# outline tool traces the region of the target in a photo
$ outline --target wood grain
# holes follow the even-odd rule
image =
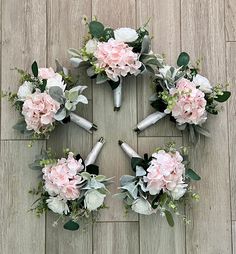
[[[1,73],[3,74],[1,78],[2,90],[6,92],[7,91],[17,92],[19,84],[19,76],[17,71],[10,70],[16,67],[30,71],[31,65],[35,59],[41,66],[45,66],[46,62],[46,0],[39,1],[35,0],[24,0],[20,1],[8,0],[2,0],[2,58]],[[12,129],[12,126],[16,124],[19,119],[19,113],[12,108],[6,98],[2,99],[1,112],[1,139],[21,139],[25,138],[16,131]]]
[[[236,41],[236,2],[233,0],[225,0],[225,22],[226,36],[226,40],[229,41]]]
[[[166,63],[175,65],[178,56],[180,52],[180,1],[164,0],[146,0],[148,1],[137,0],[137,26],[141,26],[145,24],[149,18],[151,18],[148,26],[151,36],[153,36],[152,43],[152,50],[156,53],[161,54],[165,53]],[[138,123],[151,113],[155,111],[150,105],[149,98],[153,93],[151,81],[149,77],[141,76],[143,77],[138,77],[137,95],[138,113]],[[166,117],[156,124],[140,133],[139,136],[181,136],[181,132],[177,130],[172,122]]]
[[[0,244],[0,253],[13,254],[17,253],[32,254],[33,249],[35,254],[40,254],[45,253],[45,217],[44,215],[39,218],[34,214],[28,211],[37,197],[32,196],[27,192],[32,188],[37,188],[39,172],[29,169],[28,164],[33,162],[35,155],[40,153],[41,149],[45,143],[43,142],[36,142],[32,148],[27,148],[28,141],[1,141],[1,154],[2,158],[1,160],[0,183],[0,203],[1,207],[0,218],[0,229],[1,233]]]
[[[100,136],[104,136],[107,141],[99,160],[99,164],[101,167],[101,172],[108,176],[115,176],[114,184],[111,187],[112,194],[116,194],[120,176],[129,172],[130,168],[130,163],[121,149],[118,145],[118,140],[123,139],[136,149],[137,143],[137,135],[131,130],[137,121],[136,100],[136,83],[134,78],[127,78],[123,86],[123,103],[119,112],[113,112],[113,100],[111,88],[108,84],[98,85],[94,84],[93,89],[93,118],[99,127],[97,132],[94,133],[93,142],[95,143]],[[135,1],[133,0],[124,1],[110,0],[102,0],[104,1],[93,0],[92,15],[95,16],[106,25],[116,28],[122,26],[128,26],[135,27]],[[133,215],[129,216],[125,215],[123,207],[119,200],[109,198],[108,203],[109,209],[101,214],[101,220],[116,221],[137,220],[137,216]],[[104,13],[112,13],[112,20],[110,15],[104,15]],[[114,8],[114,6],[122,6],[122,8]]]
[[[48,41],[47,50],[48,54],[47,59],[48,66],[54,66],[54,61],[57,58],[61,64],[67,67],[70,67],[67,49],[72,47],[77,48],[81,47],[82,40],[86,32],[85,26],[81,22],[83,15],[91,16],[91,1],[89,0],[84,1],[82,0],[77,1],[75,0],[68,1],[60,0],[50,0],[48,3]],[[53,222],[55,221],[57,217],[51,213],[47,213],[47,235],[48,236],[46,243],[46,254],[75,253],[75,252],[88,254],[92,253],[92,237],[91,239],[92,227],[91,223],[83,232],[83,228],[76,232],[70,232],[63,229],[63,223],[60,223],[56,228],[52,227]],[[76,154],[80,153],[83,158],[85,158],[91,149],[92,141],[92,135],[87,132],[83,129],[71,122],[67,124],[59,126],[52,134],[47,142],[47,147],[49,147],[59,155],[57,156],[61,156],[64,148],[68,148]],[[92,112],[91,89],[90,81],[88,79],[83,81],[82,85],[90,85],[86,95],[90,99],[88,105],[79,104],[78,114],[92,121]]]
[[[196,189],[199,193],[201,198],[199,204],[195,205],[193,209],[188,210],[192,224],[187,227],[186,236],[186,251],[191,254],[200,253],[220,253],[225,254],[231,253],[230,193],[229,180],[228,140],[227,127],[228,129],[226,107],[224,106],[223,111],[216,117],[210,115],[206,126],[211,132],[211,138],[202,138],[199,144],[190,151],[192,165],[200,174],[202,179],[197,185]],[[182,50],[190,53],[192,59],[196,59],[202,56],[202,73],[208,77],[213,85],[220,82],[225,82],[225,49],[224,26],[224,1],[208,1],[182,0],[181,4],[182,44]]]
[[[161,217],[158,213],[150,216],[140,216],[140,254],[150,253],[151,254],[159,254],[166,253],[170,254],[173,253],[177,254],[181,254],[185,252],[185,225],[181,218],[175,216],[175,224],[174,228],[171,228],[166,221],[165,217]],[[150,155],[154,152],[157,147],[161,147],[169,142],[176,142],[177,147],[182,145],[182,138],[180,137],[173,139],[174,138],[158,137],[154,138],[148,137],[143,137],[138,139],[138,151],[140,155],[147,153]]]
[[[232,221],[232,236],[233,250],[233,254],[236,254],[236,221]]]
[[[232,220],[236,220],[236,174],[235,170],[236,164],[236,157],[235,159],[236,150],[235,146],[236,140],[236,134],[235,130],[236,126],[236,107],[235,103],[236,97],[236,86],[235,88],[236,80],[236,75],[235,71],[236,61],[235,55],[236,57],[236,42],[232,42],[234,43],[227,43],[227,80],[230,84],[229,88],[231,92],[231,97],[228,104],[228,108],[229,140],[229,147],[230,169],[230,175],[231,197],[231,208]]]
[[[139,236],[139,227],[138,222],[109,222],[105,223],[96,223],[94,226],[93,236],[94,238],[93,254],[122,254],[139,253],[139,246],[138,242]]]

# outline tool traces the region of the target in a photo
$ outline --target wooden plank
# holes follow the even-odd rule
[[[236,41],[236,2],[233,0],[225,0],[225,21],[226,39],[228,41]]]
[[[94,227],[93,235],[94,239],[93,254],[122,254],[139,253],[139,246],[138,242],[139,232],[139,227],[138,222],[107,222],[103,223],[96,223]]]
[[[178,56],[180,52],[180,1],[164,0],[145,0],[147,1],[137,0],[137,26],[140,26],[146,23],[149,18],[151,18],[148,28],[149,26],[150,35],[154,37],[152,41],[152,48],[154,53],[165,54],[166,59],[167,63],[175,65]],[[137,95],[138,105],[138,122],[145,118],[150,113],[154,112],[154,109],[150,106],[149,99],[150,95],[153,94],[153,90],[151,87],[151,80],[147,77],[138,77],[138,91]],[[140,136],[181,136],[181,132],[176,129],[173,123],[169,121],[168,117],[165,118],[167,119],[163,119],[158,123],[147,129],[138,135]]]
[[[100,157],[99,161],[102,171],[102,173],[108,176],[115,176],[115,182],[111,187],[112,194],[116,192],[120,176],[130,172],[130,162],[118,145],[118,140],[122,139],[129,143],[132,147],[136,149],[137,143],[137,135],[131,130],[135,124],[137,119],[136,104],[136,83],[134,77],[126,80],[123,86],[123,104],[119,112],[113,112],[113,100],[111,88],[108,84],[93,86],[93,118],[98,126],[98,131],[94,135],[93,142],[95,143],[98,138],[104,135],[107,142]],[[101,1],[97,0],[93,0],[92,15],[94,15],[106,25],[114,28],[127,26],[131,27],[135,27],[135,0],[130,0],[124,1],[118,0],[105,0]],[[123,207],[120,201],[109,198],[108,203],[109,208],[101,214],[101,220],[116,221],[123,220],[137,220],[137,216],[132,214],[129,216],[125,215]],[[122,8],[116,8],[116,6],[122,6]],[[109,15],[104,15],[105,12]]]
[[[28,164],[34,160],[36,154],[39,154],[41,149],[45,143],[43,142],[36,142],[32,148],[27,148],[28,141],[1,141],[1,160],[0,183],[0,203],[1,207],[0,218],[0,228],[1,232],[0,241],[0,253],[14,254],[17,253],[32,254],[32,249],[35,254],[41,254],[45,253],[45,217],[44,215],[39,218],[37,218],[35,214],[28,212],[36,198],[29,194],[28,191],[32,188],[36,187],[38,183],[38,178],[39,172],[28,169]]]
[[[233,254],[236,254],[236,221],[232,221],[232,236],[233,250]]]
[[[228,140],[227,127],[228,129],[226,107],[224,106],[218,117],[209,116],[208,122],[205,127],[211,131],[211,138],[202,138],[199,144],[191,150],[190,154],[192,165],[200,174],[202,179],[197,185],[197,190],[200,195],[200,202],[190,210],[189,215],[192,222],[187,228],[186,235],[186,251],[191,254],[200,253],[220,253],[225,254],[231,253],[230,193],[229,180]],[[225,82],[225,49],[224,26],[224,0],[217,1],[209,0],[200,1],[190,0],[182,0],[181,6],[182,42],[182,50],[190,53],[192,59],[196,59],[202,56],[202,71],[211,81],[213,85],[221,82]]]
[[[7,91],[17,92],[19,77],[18,73],[16,71],[10,70],[16,67],[30,71],[30,67],[33,61],[37,60],[40,65],[46,65],[46,53],[45,49],[46,45],[46,0],[39,1],[35,0],[24,0],[20,1],[8,0],[2,0],[2,58],[1,73],[3,74],[1,78],[2,90]],[[19,113],[14,110],[6,99],[2,99],[1,112],[1,126],[2,130],[1,137],[3,139],[20,139],[25,138],[16,131],[11,128],[19,120]]]
[[[185,225],[181,218],[175,216],[175,225],[173,229],[167,224],[166,219],[157,214],[149,216],[140,216],[140,254],[151,253],[159,254],[166,253],[171,253],[180,254],[185,253]],[[138,151],[140,155],[147,153],[150,155],[154,152],[156,148],[162,146],[171,141],[172,143],[173,138],[168,138],[158,137],[154,138],[148,137],[140,137],[138,140]],[[177,146],[182,146],[182,139],[183,138],[179,137],[174,139]]]
[[[236,160],[235,156],[236,152],[235,144],[236,140],[236,134],[235,130],[236,126],[236,107],[235,103],[236,99],[236,89],[234,84],[236,83],[236,75],[235,71],[236,59],[235,60],[236,52],[236,42],[232,42],[234,43],[227,43],[227,79],[230,85],[229,89],[231,90],[231,97],[228,103],[228,113],[229,135],[229,146],[230,168],[230,175],[231,197],[231,202],[232,220],[236,220],[236,174],[235,170],[236,164]]]
[[[70,67],[67,49],[72,47],[79,49],[86,31],[86,27],[81,22],[83,14],[91,18],[91,0],[73,0],[69,1],[59,0],[50,0],[48,3],[48,18],[48,42],[47,49],[48,55],[47,60],[48,66],[55,66],[54,60],[55,62],[56,57],[63,66]],[[84,232],[82,227],[78,232],[70,232],[63,229],[63,224],[61,223],[55,228],[51,226],[57,217],[51,213],[48,213],[47,218],[47,227],[46,225],[47,235],[51,236],[46,241],[46,253],[58,253],[83,253],[88,254],[92,253],[92,240],[91,236],[92,232],[92,224],[88,225]],[[63,126],[59,126],[51,136],[47,143],[47,147],[50,147],[61,156],[64,148],[68,148],[76,154],[79,152],[84,159],[91,149],[92,139],[92,135],[87,132],[78,126],[71,122]],[[91,89],[90,81],[87,79],[88,82],[84,81],[83,85],[89,85],[89,88],[85,95],[89,98],[89,105],[79,105],[79,114],[87,119],[92,120],[92,112]]]

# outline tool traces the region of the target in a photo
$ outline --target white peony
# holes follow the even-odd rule
[[[174,200],[178,200],[185,194],[187,190],[186,191],[187,184],[178,184],[172,192],[171,190],[171,194]]]
[[[51,197],[48,199],[46,201],[49,209],[53,211],[54,213],[63,214],[63,213],[66,214],[69,212],[69,208],[65,200],[64,201],[61,197],[57,196],[58,197]]]
[[[131,207],[134,212],[145,215],[149,215],[155,212],[151,206],[151,204],[146,200],[142,198],[139,198],[137,199],[133,202],[132,207]]]
[[[138,39],[138,35],[136,31],[134,29],[128,28],[119,28],[114,31],[114,36],[116,40],[129,43],[129,42],[133,42]]]
[[[32,83],[28,81],[26,81],[19,87],[17,95],[19,100],[20,100],[24,101],[26,98],[28,96],[32,94],[33,90],[34,87]]]
[[[57,74],[53,77],[48,79],[47,82],[46,86],[46,90],[48,90],[52,87],[55,86],[59,87],[64,91],[66,87],[66,85],[62,79],[62,76],[60,74],[56,73]]]
[[[97,42],[98,44],[97,40],[93,39],[90,39],[86,44],[85,46],[86,50],[86,51],[88,54],[92,54],[96,51],[97,47]]]
[[[85,201],[84,199],[85,208],[89,210],[90,211],[96,210],[98,208],[102,205],[106,196],[106,195],[100,193],[99,191],[95,190],[90,190],[85,193]]]
[[[211,93],[212,91],[212,87],[208,79],[198,74],[193,78],[193,82],[198,88],[199,86],[199,89],[205,93]]]

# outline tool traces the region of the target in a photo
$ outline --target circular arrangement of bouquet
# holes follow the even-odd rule
[[[177,61],[178,68],[167,65],[163,65],[155,76],[154,82],[155,88],[155,94],[150,98],[151,104],[157,111],[151,114],[138,124],[135,130],[138,132],[143,130],[167,115],[170,115],[170,119],[176,123],[176,127],[181,130],[188,129],[190,136],[190,140],[194,143],[198,140],[199,134],[209,136],[209,133],[206,129],[202,128],[202,124],[206,122],[209,113],[215,115],[217,115],[219,111],[218,104],[226,101],[230,96],[230,91],[225,91],[225,87],[219,84],[213,87],[212,86],[207,78],[200,75],[198,65],[197,67],[191,66],[189,55],[182,51]]]
[[[170,226],[174,226],[173,214],[181,215],[179,211],[179,207],[182,202],[188,198],[192,198],[198,201],[199,197],[197,193],[192,192],[190,185],[191,180],[200,180],[199,175],[189,168],[189,162],[187,159],[187,151],[185,147],[178,151],[173,143],[162,148],[158,148],[152,155],[150,159],[146,153],[143,160],[128,144],[121,141],[118,141],[121,147],[130,158],[132,168],[135,173],[135,176],[131,175],[123,175],[120,180],[120,185],[121,193],[117,194],[124,202],[128,210],[130,209],[139,214],[148,215],[159,212],[160,214],[165,216]],[[182,215],[184,221],[187,222],[186,216]]]
[[[29,191],[31,193],[40,197],[34,202],[32,210],[30,211],[34,211],[38,216],[49,210],[59,215],[58,221],[54,222],[55,226],[60,219],[68,221],[64,224],[64,228],[70,230],[75,230],[79,229],[79,219],[83,217],[88,218],[97,211],[105,207],[104,200],[106,196],[109,192],[106,187],[111,181],[103,175],[99,175],[99,167],[94,163],[104,143],[104,139],[102,137],[95,145],[90,153],[84,161],[79,154],[75,156],[72,152],[66,151],[66,157],[58,159],[53,155],[51,151],[44,152],[36,158],[35,162],[30,165],[31,169],[41,170],[42,176],[37,188]]]
[[[87,104],[88,102],[87,98],[81,93],[88,87],[74,84],[72,77],[69,74],[67,69],[63,67],[57,62],[57,73],[51,68],[38,68],[36,61],[32,65],[32,74],[29,73],[22,70],[18,70],[21,76],[20,81],[20,85],[17,93],[8,93],[9,99],[16,110],[20,111],[22,118],[13,128],[17,129],[22,133],[36,139],[48,136],[50,132],[54,129],[57,122],[63,123],[67,123],[68,121],[72,121],[83,128],[90,132],[97,129],[96,125],[81,117],[72,112],[77,108],[79,103]]]
[[[127,76],[142,74],[146,70],[154,74],[156,68],[161,66],[159,57],[151,52],[150,47],[150,37],[145,25],[135,30],[130,28],[126,28],[113,29],[109,27],[107,28],[101,23],[96,20],[89,22],[86,21],[89,31],[88,35],[83,48],[79,51],[75,49],[68,49],[71,56],[71,61],[74,66],[80,68],[87,68],[87,74],[90,78],[95,79],[97,84],[101,84],[107,82],[111,87],[113,91],[114,103],[114,110],[117,111],[120,109],[122,100],[122,87],[123,79]]]

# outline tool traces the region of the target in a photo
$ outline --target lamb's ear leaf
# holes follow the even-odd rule
[[[132,157],[131,162],[131,166],[134,171],[136,171],[136,166],[142,166],[144,164],[144,160],[142,158],[136,157]]]
[[[190,60],[190,55],[189,57],[188,53],[184,52],[181,52],[177,60],[177,64],[179,67],[183,66],[187,66]]]
[[[73,221],[74,220],[69,220],[69,221],[65,223],[63,227],[65,228],[63,229],[74,231],[79,229],[79,224],[78,223]]]
[[[169,225],[172,227],[174,226],[174,220],[172,215],[171,212],[170,212],[167,210],[164,211],[166,219]]]
[[[97,165],[91,164],[89,166],[88,164],[86,168],[86,172],[87,172],[91,174],[98,175],[99,173],[99,167]]]
[[[34,61],[31,67],[33,75],[35,76],[33,77],[38,77],[38,66],[36,61]]]
[[[224,91],[222,95],[218,95],[217,98],[213,99],[216,100],[214,101],[221,102],[221,103],[227,101],[231,95],[231,92],[227,91]]]

